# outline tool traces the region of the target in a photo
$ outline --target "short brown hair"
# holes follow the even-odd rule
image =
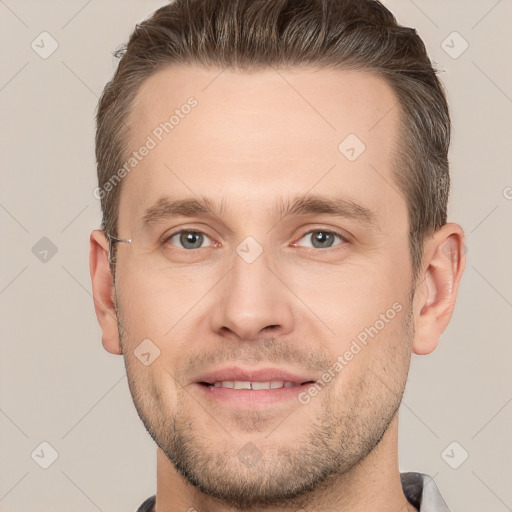
[[[296,66],[373,71],[386,80],[398,97],[401,122],[394,180],[408,202],[409,241],[414,281],[420,272],[424,237],[446,223],[450,180],[449,176],[448,153],[450,138],[450,119],[445,93],[420,38],[414,29],[400,26],[391,12],[377,0],[175,0],[155,11],[152,16],[136,26],[126,45],[115,53],[121,59],[112,80],[106,84],[97,109],[96,153],[99,188],[103,188],[126,159],[129,130],[128,118],[133,100],[143,81],[162,67],[171,64],[198,64],[207,67],[229,68],[240,72],[267,68],[271,66]],[[108,233],[116,235],[121,184],[101,196],[102,228]]]

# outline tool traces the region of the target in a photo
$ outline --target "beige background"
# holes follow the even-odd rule
[[[127,38],[135,23],[146,17],[164,1],[63,0],[59,1],[0,0],[2,63],[0,70],[0,106],[2,118],[0,211],[1,233],[0,305],[2,318],[0,368],[0,512],[132,511],[156,489],[155,446],[137,416],[127,386],[122,359],[104,352],[92,304],[88,266],[88,234],[100,221],[99,202],[95,199],[94,116],[97,99],[116,66],[111,53]],[[400,470],[430,473],[454,512],[512,511],[512,374],[510,370],[512,350],[512,160],[511,0],[386,0],[401,23],[416,28],[442,73],[449,97],[454,125],[451,155],[453,185],[448,219],[460,223],[467,233],[468,261],[454,317],[436,353],[414,359],[401,413]],[[56,51],[44,60],[30,45],[45,30],[59,43]],[[462,49],[463,40],[450,34],[456,30],[470,45],[457,59],[449,55],[442,47],[449,44],[452,55]],[[51,450],[40,443],[48,442],[59,456],[47,470],[37,464],[50,461]],[[41,261],[48,241],[39,242],[43,236],[51,240],[58,252],[47,252],[47,262]],[[470,457],[456,469],[449,467],[460,463],[466,450]]]

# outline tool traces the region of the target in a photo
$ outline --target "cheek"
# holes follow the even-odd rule
[[[132,333],[148,337],[154,336],[158,339],[162,339],[167,332],[182,318],[191,312],[194,306],[214,283],[209,281],[207,276],[194,274],[185,271],[177,270],[162,269],[158,272],[150,272],[144,271],[134,265],[127,266],[119,274],[118,299],[123,312],[123,318],[129,327]]]
[[[399,265],[395,266],[390,257],[390,264],[383,260],[370,264],[366,261],[351,262],[339,267],[332,267],[324,279],[318,279],[320,272],[313,273],[295,280],[297,295],[303,297],[308,306],[329,328],[324,330],[326,345],[332,364],[338,363],[332,370],[340,376],[335,387],[350,389],[354,386],[360,386],[372,368],[383,367],[385,371],[395,363],[403,368],[408,347],[404,341],[404,329],[405,316],[408,310],[409,289],[407,280],[398,275],[398,269],[404,269]],[[400,380],[397,373],[393,380]]]
[[[405,330],[406,307],[400,309],[395,303],[395,308],[388,309],[384,319],[368,325],[343,341],[343,350],[336,350],[338,363],[338,377],[336,381],[335,398],[343,410],[355,404],[366,404],[372,407],[378,408],[395,402],[397,397],[401,395],[405,386],[410,360],[411,349],[410,342],[410,332]],[[370,409],[367,413],[371,416]]]
[[[394,318],[396,311],[405,308],[405,302],[408,297],[408,282],[403,278],[404,266],[380,260],[371,261],[362,258],[358,261],[354,260],[344,262],[338,265],[312,265],[308,268],[295,269],[294,275],[288,273],[284,280],[293,283],[293,291],[333,332],[327,333],[339,340],[348,341],[366,328],[373,326],[384,314]]]

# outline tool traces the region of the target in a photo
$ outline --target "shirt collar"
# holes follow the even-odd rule
[[[421,512],[450,512],[446,503],[442,497],[433,478],[425,474],[414,472],[401,473],[401,480],[403,491],[409,502]]]

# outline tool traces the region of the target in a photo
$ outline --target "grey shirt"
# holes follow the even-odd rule
[[[410,503],[417,508],[419,512],[450,512],[445,502],[441,496],[437,487],[433,479],[429,476],[425,474],[414,472],[401,473],[401,482],[404,493]],[[155,494],[144,501],[136,512],[154,512],[154,508],[156,496]]]

